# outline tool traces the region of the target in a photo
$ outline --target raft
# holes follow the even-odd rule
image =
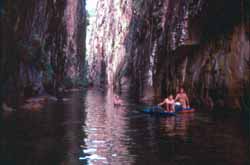
[[[191,113],[195,111],[195,109],[190,107],[191,108],[182,108],[181,106],[177,105],[175,107],[175,112],[180,113]]]
[[[193,108],[186,108],[188,109],[183,109],[178,112],[179,113],[191,113],[195,112],[195,109]]]
[[[193,108],[185,108],[185,109],[181,107],[175,107],[175,112],[166,112],[162,107],[158,106],[152,106],[154,107],[147,108],[142,111],[144,113],[153,115],[164,116],[174,116],[178,113],[191,113],[195,111],[195,109]]]
[[[177,114],[174,112],[168,112],[164,111],[164,109],[158,106],[153,106],[155,107],[151,107],[143,110],[142,112],[148,114],[160,116],[166,116],[164,117],[169,116],[174,116]]]

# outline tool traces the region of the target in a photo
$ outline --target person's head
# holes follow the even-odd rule
[[[171,93],[169,96],[169,99],[173,99],[173,95]]]
[[[185,88],[181,87],[179,92],[182,93],[184,93],[184,89]]]

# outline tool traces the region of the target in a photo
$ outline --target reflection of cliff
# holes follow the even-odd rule
[[[65,85],[69,85],[71,84],[66,82],[75,82],[81,76],[84,58],[85,46],[85,18],[86,14],[85,7],[85,1],[75,0],[52,1],[50,0],[30,0],[26,1],[18,0],[14,2],[8,0],[5,1],[1,10],[2,39],[1,66],[0,70],[1,80],[1,96],[11,95],[13,101],[13,95],[19,94],[24,95],[34,95],[44,93],[44,87],[47,89],[56,88]]]
[[[249,80],[246,61],[250,60],[249,26],[250,14],[250,5],[247,0],[233,1],[234,0],[210,1],[198,0],[192,1],[176,0],[166,0],[168,1],[158,0],[154,1],[146,0],[135,1],[129,0],[121,1],[117,0],[101,1],[97,5],[97,17],[94,31],[90,43],[92,47],[90,57],[86,60],[90,61],[90,80],[97,84],[105,83],[118,89],[132,92],[133,95],[140,97],[151,94],[158,96],[166,95],[166,93],[175,92],[178,86],[183,85],[186,87],[188,93],[194,97],[198,98],[196,103],[210,108],[214,107],[225,107],[240,108],[240,98],[244,89],[243,85],[245,80]]]
[[[175,137],[177,136],[183,139],[187,138],[188,136],[188,131],[190,124],[194,119],[194,114],[180,114],[176,117],[171,118],[167,118],[163,120],[161,120],[162,124],[161,123],[162,129],[166,131],[167,136],[171,137]]]
[[[127,120],[126,119],[127,112],[128,110],[124,107],[115,107],[113,102],[114,94],[110,89],[104,94],[99,91],[95,90],[88,90],[85,101],[86,111],[86,120],[84,126],[84,131],[86,131],[86,137],[84,140],[86,145],[83,151],[85,156],[80,159],[87,160],[88,164],[119,164],[122,162],[129,162],[133,161],[131,157],[127,156],[124,159],[124,155],[128,155],[128,148],[127,143],[130,142],[130,138],[125,134]],[[127,164],[132,164],[130,163],[124,163]]]

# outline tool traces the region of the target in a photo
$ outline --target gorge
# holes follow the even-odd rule
[[[210,108],[223,107],[235,109],[242,109],[242,93],[249,90],[246,84],[249,83],[249,58],[250,54],[249,33],[249,4],[248,0],[234,1],[218,1],[192,0],[187,1],[181,0],[176,1],[168,0],[141,0],[137,1],[129,0],[101,0],[97,2],[96,11],[96,16],[90,25],[91,32],[87,42],[86,37],[87,16],[85,6],[86,2],[81,0],[49,1],[35,1],[31,0],[27,3],[6,1],[2,10],[1,19],[3,27],[1,66],[1,97],[6,96],[6,92],[11,95],[16,89],[22,93],[30,87],[39,86],[44,86],[45,90],[55,89],[61,86],[64,88],[82,84],[83,79],[87,76],[89,84],[111,88],[121,92],[126,92],[137,99],[148,99],[164,97],[168,94],[176,92],[180,86],[184,86],[196,105]],[[33,49],[39,49],[37,55],[26,57],[32,54]],[[32,42],[38,42],[38,48],[32,48]],[[86,43],[89,49],[85,60]],[[40,73],[44,72],[42,76],[31,76]]]
[[[193,165],[208,164],[231,165],[250,165],[250,143],[249,139],[250,133],[250,0],[24,0],[5,0],[0,2],[1,42],[0,69],[0,164],[7,165],[76,165],[80,164],[97,165],[103,164],[118,165],[123,164],[148,165]],[[177,93],[183,87],[191,103],[191,109],[186,109],[182,101],[188,104],[187,97],[173,100],[171,106],[166,98]]]

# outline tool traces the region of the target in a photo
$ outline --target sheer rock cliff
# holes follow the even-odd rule
[[[29,0],[25,1],[19,0],[8,0],[3,2],[3,6],[1,9],[1,38],[1,66],[0,70],[1,80],[1,100],[5,100],[8,104],[17,104],[19,96],[27,97],[34,96],[49,92],[54,93],[60,88],[70,87],[76,84],[82,77],[85,54],[86,14],[85,5],[85,0]]]
[[[93,28],[92,36],[89,42],[91,49],[87,60],[90,66],[89,71],[89,79],[95,85],[111,87],[119,91],[125,91],[138,98],[162,97],[177,91],[180,86],[184,86],[187,92],[193,100],[193,104],[201,105],[209,109],[216,108],[227,107],[237,109],[241,108],[241,99],[243,91],[247,89],[244,84],[249,81],[250,39],[250,5],[249,1],[245,0],[234,1],[234,0],[207,1],[203,0],[107,0],[109,1],[99,0],[97,7],[97,16]]]

